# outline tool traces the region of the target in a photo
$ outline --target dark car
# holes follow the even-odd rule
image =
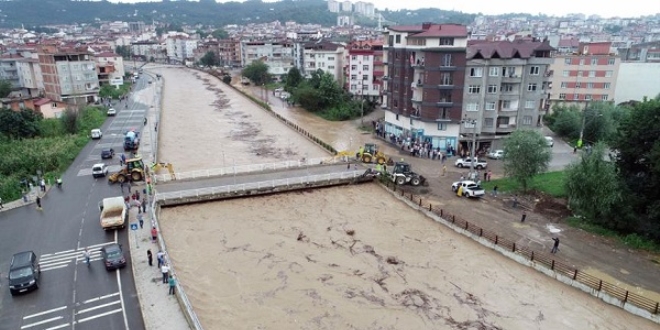
[[[101,154],[101,158],[104,159],[112,159],[114,155],[115,151],[111,148],[107,149],[102,149]]]
[[[104,246],[101,250],[101,254],[106,270],[110,271],[115,269],[122,268],[126,266],[126,260],[122,248],[121,244],[114,243],[110,245]]]
[[[24,252],[21,252],[13,255],[11,262],[9,276],[9,283],[10,293],[14,295],[27,292],[38,289],[38,283],[40,276],[40,267],[37,260],[37,256],[31,251]]]

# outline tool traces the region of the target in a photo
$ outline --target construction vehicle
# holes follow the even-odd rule
[[[100,221],[101,227],[105,230],[116,228],[124,228],[128,218],[128,212],[127,207],[125,201],[123,197],[104,198],[100,204],[99,202],[100,216]]]
[[[138,150],[140,141],[139,132],[137,132],[133,130],[131,130],[126,133],[124,137],[124,151],[134,151],[134,152]]]
[[[426,178],[412,171],[411,165],[405,162],[401,161],[395,163],[392,173],[388,173],[389,178],[394,182],[399,185],[409,184],[413,186],[427,185]]]
[[[391,159],[388,160],[384,153],[378,150],[378,145],[371,143],[366,143],[356,154],[356,158],[360,160],[364,163],[372,163],[374,162],[381,165],[386,163],[391,165],[393,163]]]
[[[112,184],[113,183],[117,182],[121,183],[129,181],[139,181],[143,180],[145,176],[144,169],[144,164],[142,158],[138,156],[134,158],[126,160],[125,164],[121,170],[108,176],[108,183]]]
[[[158,174],[157,172],[163,168],[167,169],[170,175],[171,180],[175,180],[175,174],[172,163],[156,163],[151,166],[151,169],[154,174]]]

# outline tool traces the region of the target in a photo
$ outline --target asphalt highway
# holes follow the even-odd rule
[[[118,185],[109,185],[106,178],[92,178],[90,169],[93,164],[103,162],[110,165],[110,173],[119,168],[119,155],[122,151],[123,132],[131,128],[141,130],[148,105],[128,101],[127,109],[123,104],[114,105],[118,112],[115,117],[109,117],[102,127],[103,137],[99,140],[91,140],[64,174],[62,190],[54,186],[42,199],[43,211],[37,210],[34,204],[0,213],[0,271],[2,275],[0,287],[0,329],[27,329],[32,330],[53,329],[145,329],[132,275],[128,240],[128,227],[122,230],[105,232],[100,228],[98,203],[104,198],[122,195]],[[38,257],[42,271],[38,290],[18,296],[10,296],[7,277],[11,257],[14,253],[33,250]],[[128,266],[120,270],[106,271],[100,257],[99,249],[103,246],[116,241],[123,245]],[[103,161],[100,156],[101,148],[112,147],[118,155],[112,159]],[[86,246],[93,253],[89,268],[84,262],[82,254]],[[139,79],[134,89],[153,88],[145,79]]]

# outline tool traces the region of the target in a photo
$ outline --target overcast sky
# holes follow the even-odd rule
[[[448,10],[456,10],[471,13],[498,14],[516,12],[520,12],[536,14],[541,13],[549,15],[564,15],[570,13],[583,13],[587,15],[595,14],[605,17],[612,17],[616,16],[623,17],[637,16],[654,14],[660,12],[660,0],[597,1],[593,0],[547,0],[543,1],[503,0],[461,0],[457,1],[427,0],[411,0],[407,1],[397,0],[367,0],[366,2],[374,3],[377,9],[415,9],[433,7]],[[142,2],[151,0],[108,0],[112,2]],[[227,0],[218,0],[218,2],[227,2]]]

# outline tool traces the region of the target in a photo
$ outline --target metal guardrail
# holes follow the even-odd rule
[[[237,184],[204,188],[190,189],[172,192],[156,193],[154,199],[156,202],[168,199],[178,198],[182,198],[222,193],[229,193],[238,191],[242,191],[254,189],[282,187],[297,184],[315,183],[339,179],[345,179],[356,178],[362,175],[363,171],[349,171],[345,172],[340,172],[316,175],[310,175],[299,177],[279,179],[241,184]]]
[[[157,183],[161,183],[177,180],[181,180],[203,178],[250,173],[270,171],[282,170],[312,166],[337,164],[348,161],[347,157],[321,157],[319,158],[305,159],[272,163],[235,165],[212,169],[174,173],[174,178],[169,174],[156,174],[154,177]]]

